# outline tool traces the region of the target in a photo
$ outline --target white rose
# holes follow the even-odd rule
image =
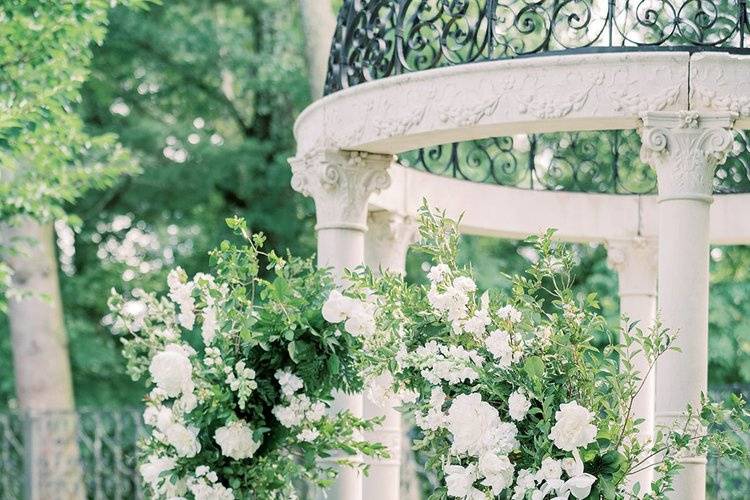
[[[371,337],[375,332],[374,305],[360,301],[353,301],[353,304],[349,312],[348,317],[343,327],[347,332],[356,337]]]
[[[168,344],[165,349],[154,356],[149,366],[149,371],[157,386],[160,389],[169,397],[177,397],[185,389],[192,389],[192,366],[188,357],[184,349],[180,346],[176,344]]]
[[[317,429],[305,428],[297,436],[297,440],[305,442],[311,442],[319,437],[320,433]]]
[[[278,369],[275,373],[274,376],[279,382],[283,394],[288,397],[291,397],[294,393],[303,388],[304,384],[301,378],[295,375],[288,369],[283,371]]]
[[[487,403],[482,401],[479,394],[475,393],[470,395],[460,395],[455,398],[449,410],[447,419],[448,427],[453,436],[453,444],[452,448],[455,453],[466,453],[476,456],[483,454],[496,440],[496,432],[501,423],[497,410]]]
[[[439,264],[435,266],[432,266],[427,276],[429,280],[433,283],[439,283],[443,281],[445,275],[450,272],[450,268],[445,264]]]
[[[584,407],[579,405],[575,400],[571,402],[561,405],[555,416],[556,422],[550,432],[549,437],[559,449],[567,451],[572,451],[580,447],[584,447],[595,440],[597,432],[596,426],[591,423],[594,417],[593,413]]]
[[[509,453],[518,447],[519,444],[516,438],[518,430],[515,424],[507,422],[500,422],[496,429],[494,431],[487,439],[494,451],[503,454]]]
[[[493,495],[497,496],[512,484],[514,473],[514,467],[507,456],[499,456],[493,452],[489,452],[480,457],[478,463],[479,472],[486,478],[480,483],[491,488]]]
[[[322,307],[322,315],[325,320],[330,323],[339,323],[347,318],[352,306],[352,299],[344,296],[337,290],[332,290],[330,293],[328,298]]]
[[[259,447],[261,443],[254,440],[252,430],[245,421],[240,420],[216,429],[214,436],[215,441],[220,447],[223,455],[237,460],[252,457]]]
[[[178,456],[190,458],[198,454],[201,448],[200,443],[197,438],[198,429],[193,427],[187,429],[184,425],[175,422],[168,425],[164,432],[167,442],[174,447]]]
[[[561,461],[549,457],[545,457],[542,462],[541,467],[536,476],[537,481],[547,481],[560,479],[562,472]]]
[[[176,466],[176,459],[169,457],[158,457],[154,455],[149,457],[149,461],[143,464],[138,468],[145,482],[149,484],[152,488],[157,489],[160,476],[165,472],[169,471]]]
[[[447,495],[452,497],[465,498],[469,496],[473,489],[473,484],[477,477],[477,470],[474,464],[465,467],[458,465],[448,465],[444,467],[445,479],[447,490]]]
[[[485,340],[485,345],[487,349],[495,358],[499,367],[504,369],[510,367],[513,361],[513,351],[510,342],[510,338],[507,332],[500,330],[494,330]]]
[[[524,419],[531,405],[530,402],[523,392],[516,390],[510,395],[508,403],[509,405],[509,414],[513,420],[520,421]]]
[[[508,320],[513,323],[517,323],[521,321],[522,317],[522,313],[512,305],[506,305],[498,310],[497,313],[501,319]]]

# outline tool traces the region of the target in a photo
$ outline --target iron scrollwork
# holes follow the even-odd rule
[[[325,90],[327,94],[368,81],[404,73],[460,64],[574,49],[593,49],[616,50],[631,47],[691,47],[691,51],[706,48],[724,48],[742,51],[750,47],[750,9],[747,0],[346,0],[340,11],[330,57]]]
[[[468,181],[489,183],[527,189],[617,194],[652,194],[656,192],[656,180],[654,171],[639,159],[640,139],[635,130],[541,134],[493,138],[434,146],[401,154],[400,161],[407,166],[431,173]],[[714,191],[718,194],[750,192],[750,141],[746,131],[736,131],[734,150],[726,162],[717,169],[714,179]]]

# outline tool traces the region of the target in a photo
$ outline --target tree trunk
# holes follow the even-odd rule
[[[308,71],[308,80],[313,100],[322,96],[327,69],[328,58],[333,35],[336,25],[336,20],[330,0],[299,0],[302,22],[305,38],[306,56]]]
[[[27,495],[31,500],[56,498],[63,499],[84,499],[85,495],[76,437],[77,427],[70,365],[57,270],[53,224],[41,224],[29,218],[18,218],[13,225],[4,225],[0,231],[2,242],[13,251],[7,260],[13,273],[12,280],[13,295],[8,300],[8,314],[11,334],[17,399],[27,421],[26,438]]]

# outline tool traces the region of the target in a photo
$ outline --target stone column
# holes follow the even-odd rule
[[[344,269],[355,267],[364,263],[364,240],[367,227],[367,206],[370,195],[388,187],[390,183],[388,168],[393,160],[392,156],[326,150],[291,159],[293,189],[314,199],[316,208],[318,264],[323,267],[329,267],[340,277]],[[361,500],[363,492],[362,477],[358,471],[343,467],[327,498],[334,500]],[[361,394],[351,395],[341,393],[336,395],[332,411],[348,410],[356,416],[363,416],[363,399]],[[349,457],[355,461],[362,457]]]
[[[640,329],[646,333],[655,320],[656,312],[657,282],[657,246],[655,241],[639,238],[628,241],[608,242],[608,263],[618,274],[620,306],[620,314],[628,320],[623,326],[627,328],[629,323],[637,322]],[[643,419],[639,432],[639,440],[643,443],[650,441],[654,433],[655,395],[655,370],[651,368],[643,355],[634,357],[634,367],[642,376],[641,388],[634,400],[631,410],[631,419]],[[650,468],[629,478],[634,482],[640,482],[640,491],[649,491],[654,472]]]
[[[703,113],[687,112],[650,112],[643,115],[641,158],[656,170],[659,196],[658,303],[664,326],[678,333],[677,345],[682,352],[668,352],[658,361],[656,391],[656,425],[669,425],[682,413],[688,403],[697,403],[701,392],[707,391],[709,258],[709,209],[712,201],[713,177],[716,166],[724,162],[733,144],[732,126],[735,115],[728,113]],[[677,479],[671,498],[683,500],[703,500],[705,496],[706,461],[703,456],[682,458],[684,469]]]
[[[364,500],[398,500],[400,496],[402,453],[401,447],[402,435],[401,414],[392,407],[382,406],[366,398],[364,402],[364,414],[365,418],[384,417],[383,425],[366,435],[369,440],[381,442],[390,449],[390,458],[383,460],[370,460],[369,476],[364,479]],[[405,270],[405,260],[409,245],[414,242],[417,234],[415,222],[410,218],[387,211],[378,211],[369,213],[365,249],[365,262],[373,271],[386,270],[403,274]],[[374,383],[383,383],[383,377]]]

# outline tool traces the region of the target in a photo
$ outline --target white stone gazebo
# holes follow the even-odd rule
[[[294,189],[313,198],[316,203],[319,263],[339,270],[362,264],[403,271],[407,248],[414,238],[413,218],[423,198],[452,215],[464,214],[460,227],[464,233],[518,239],[553,228],[561,241],[606,243],[611,264],[618,271],[621,313],[648,325],[659,309],[665,327],[678,330],[681,352],[663,357],[638,399],[635,415],[645,419],[644,438],[659,424],[667,424],[707,389],[709,267],[709,245],[750,244],[750,164],[745,131],[750,128],[750,9],[745,1],[615,0],[575,0],[533,3],[520,0],[347,0],[342,8],[330,56],[326,96],[309,106],[296,121],[297,155],[291,160]],[[399,451],[388,461],[373,464],[368,478],[345,470],[330,493],[335,500],[395,500],[399,493]],[[359,395],[340,395],[336,405],[367,416],[385,413],[386,421],[376,437],[398,451],[400,436],[398,413],[373,407]],[[706,457],[687,457],[672,498],[694,500],[705,498]]]

